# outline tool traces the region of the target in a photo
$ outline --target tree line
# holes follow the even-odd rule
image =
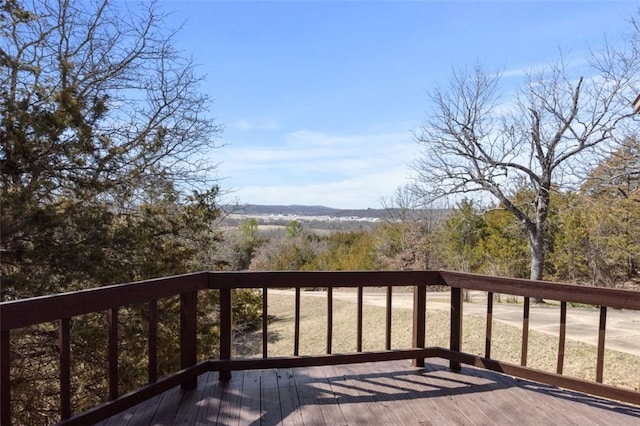
[[[279,231],[260,231],[257,219],[250,219],[225,233],[226,248],[217,252],[218,264],[228,269],[271,270],[379,270],[444,269],[528,279],[530,272],[530,255],[527,231],[509,209],[500,204],[481,204],[471,199],[463,199],[445,215],[439,210],[417,209],[419,201],[409,188],[402,188],[386,203],[390,207],[384,220],[375,229],[330,233],[304,229],[298,221],[291,221],[287,227]],[[550,205],[543,244],[546,255],[543,279],[587,285],[614,286],[632,285],[635,289],[640,283],[640,140],[628,137],[621,147],[592,169],[578,190],[572,191],[551,188]],[[524,212],[535,211],[535,193],[523,186],[512,196],[512,203]]]

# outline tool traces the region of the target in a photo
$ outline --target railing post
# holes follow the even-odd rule
[[[456,352],[460,352],[462,336],[463,299],[462,288],[451,287],[450,314],[450,350]],[[460,363],[456,361],[450,361],[450,368],[455,371],[460,371],[461,367]]]
[[[10,389],[11,391],[10,374],[11,361],[10,356],[10,330],[2,330],[0,337],[0,424],[10,426],[11,424],[11,398]]]
[[[386,309],[385,332],[385,350],[391,350],[391,343],[392,337],[391,333],[392,325],[392,295],[393,287],[389,285],[386,290]]]
[[[522,338],[521,351],[521,366],[527,366],[528,346],[529,325],[530,311],[530,297],[524,297],[523,312]]]
[[[194,366],[197,361],[197,332],[196,328],[197,316],[197,292],[180,294],[180,333],[181,369],[185,369]],[[185,390],[193,389],[197,387],[197,377],[182,383],[181,387]]]
[[[155,383],[157,380],[157,374],[158,370],[157,363],[157,353],[158,331],[158,303],[157,299],[151,299],[149,303],[148,330],[148,383]]]
[[[414,286],[413,301],[413,331],[412,346],[415,348],[425,348],[425,334],[426,312],[426,285]],[[412,360],[412,365],[418,367],[424,367],[424,358],[417,358]]]
[[[567,302],[562,300],[560,307],[560,324],[559,335],[558,356],[556,374],[563,374],[563,370],[565,350],[566,334],[567,310]]]
[[[118,370],[118,308],[116,307],[108,310],[107,315],[109,335],[108,342],[108,355],[109,377],[109,399],[114,400],[118,398],[119,394],[118,385],[119,381]]]
[[[597,354],[596,377],[596,382],[601,383],[603,382],[603,372],[604,366],[605,346],[606,323],[607,311],[607,306],[601,306],[600,309],[599,327],[598,340]]]
[[[332,346],[333,324],[333,287],[328,287],[327,292],[327,330],[326,353],[331,355],[332,351]]]
[[[232,310],[231,289],[220,289],[219,301],[220,307],[220,339],[219,356],[221,360],[230,360],[231,358],[232,321]],[[219,380],[223,381],[227,381],[231,379],[231,370],[221,370],[219,373]]]
[[[357,319],[356,352],[362,352],[363,330],[363,288],[361,285],[357,290]]]
[[[65,420],[71,417],[71,404],[70,400],[71,393],[70,356],[70,332],[71,322],[70,318],[64,318],[59,321],[59,340],[60,362],[60,407],[61,419]]]
[[[487,292],[487,309],[486,318],[485,341],[485,358],[490,359],[491,357],[492,328],[493,318],[493,302],[494,296],[493,292]]]

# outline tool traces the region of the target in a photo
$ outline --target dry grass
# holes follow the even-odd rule
[[[327,307],[325,298],[305,297],[304,292],[301,301],[300,340],[300,355],[324,354],[326,350],[327,330]],[[289,356],[293,354],[294,318],[294,297],[285,295],[269,295],[268,314],[275,316],[268,329],[268,351],[270,356]],[[332,353],[356,352],[356,300],[354,295],[353,303],[333,300],[333,328]],[[605,356],[604,383],[639,390],[640,376],[637,371],[640,360],[638,356],[607,349]],[[582,342],[567,339],[565,348],[564,375],[589,380],[595,380],[596,347]],[[493,321],[492,354],[493,359],[520,364],[522,330],[501,322]],[[528,366],[555,373],[557,358],[558,338],[530,330],[529,337]],[[363,351],[384,349],[385,308],[364,305],[363,311]],[[485,320],[483,316],[465,315],[463,331],[463,351],[483,356],[485,345]],[[427,346],[448,346],[449,332],[449,319],[447,311],[427,310]],[[392,322],[392,349],[411,348],[412,313],[410,309],[394,308]],[[242,356],[260,356],[262,348],[261,331],[235,337],[236,353]]]

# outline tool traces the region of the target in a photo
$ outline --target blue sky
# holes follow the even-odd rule
[[[503,69],[509,84],[515,85],[523,69],[553,61],[561,48],[568,58],[579,63],[589,47],[601,46],[605,34],[614,41],[631,28],[625,21],[639,9],[639,1],[538,1],[534,2],[434,1],[323,1],[235,2],[230,1],[163,1],[163,10],[172,11],[171,24],[186,23],[176,39],[178,46],[193,58],[206,78],[202,88],[215,100],[213,113],[225,129],[220,141],[226,146],[211,152],[211,161],[217,163],[222,186],[240,203],[322,205],[340,208],[379,208],[381,198],[391,196],[395,189],[411,181],[410,163],[420,154],[412,135],[428,114],[427,91],[446,82],[453,68],[482,62],[488,68]]]

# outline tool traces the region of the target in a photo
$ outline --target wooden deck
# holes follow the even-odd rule
[[[218,374],[213,372],[200,376],[197,390],[183,392],[179,386],[106,421],[100,425],[185,425],[208,424],[235,425],[519,425],[553,424],[558,425],[640,425],[640,407],[615,402],[470,367],[464,367],[461,373],[450,372],[442,359],[428,359],[425,368],[415,368],[407,361],[271,370],[235,371],[231,381],[225,384],[218,381]]]

